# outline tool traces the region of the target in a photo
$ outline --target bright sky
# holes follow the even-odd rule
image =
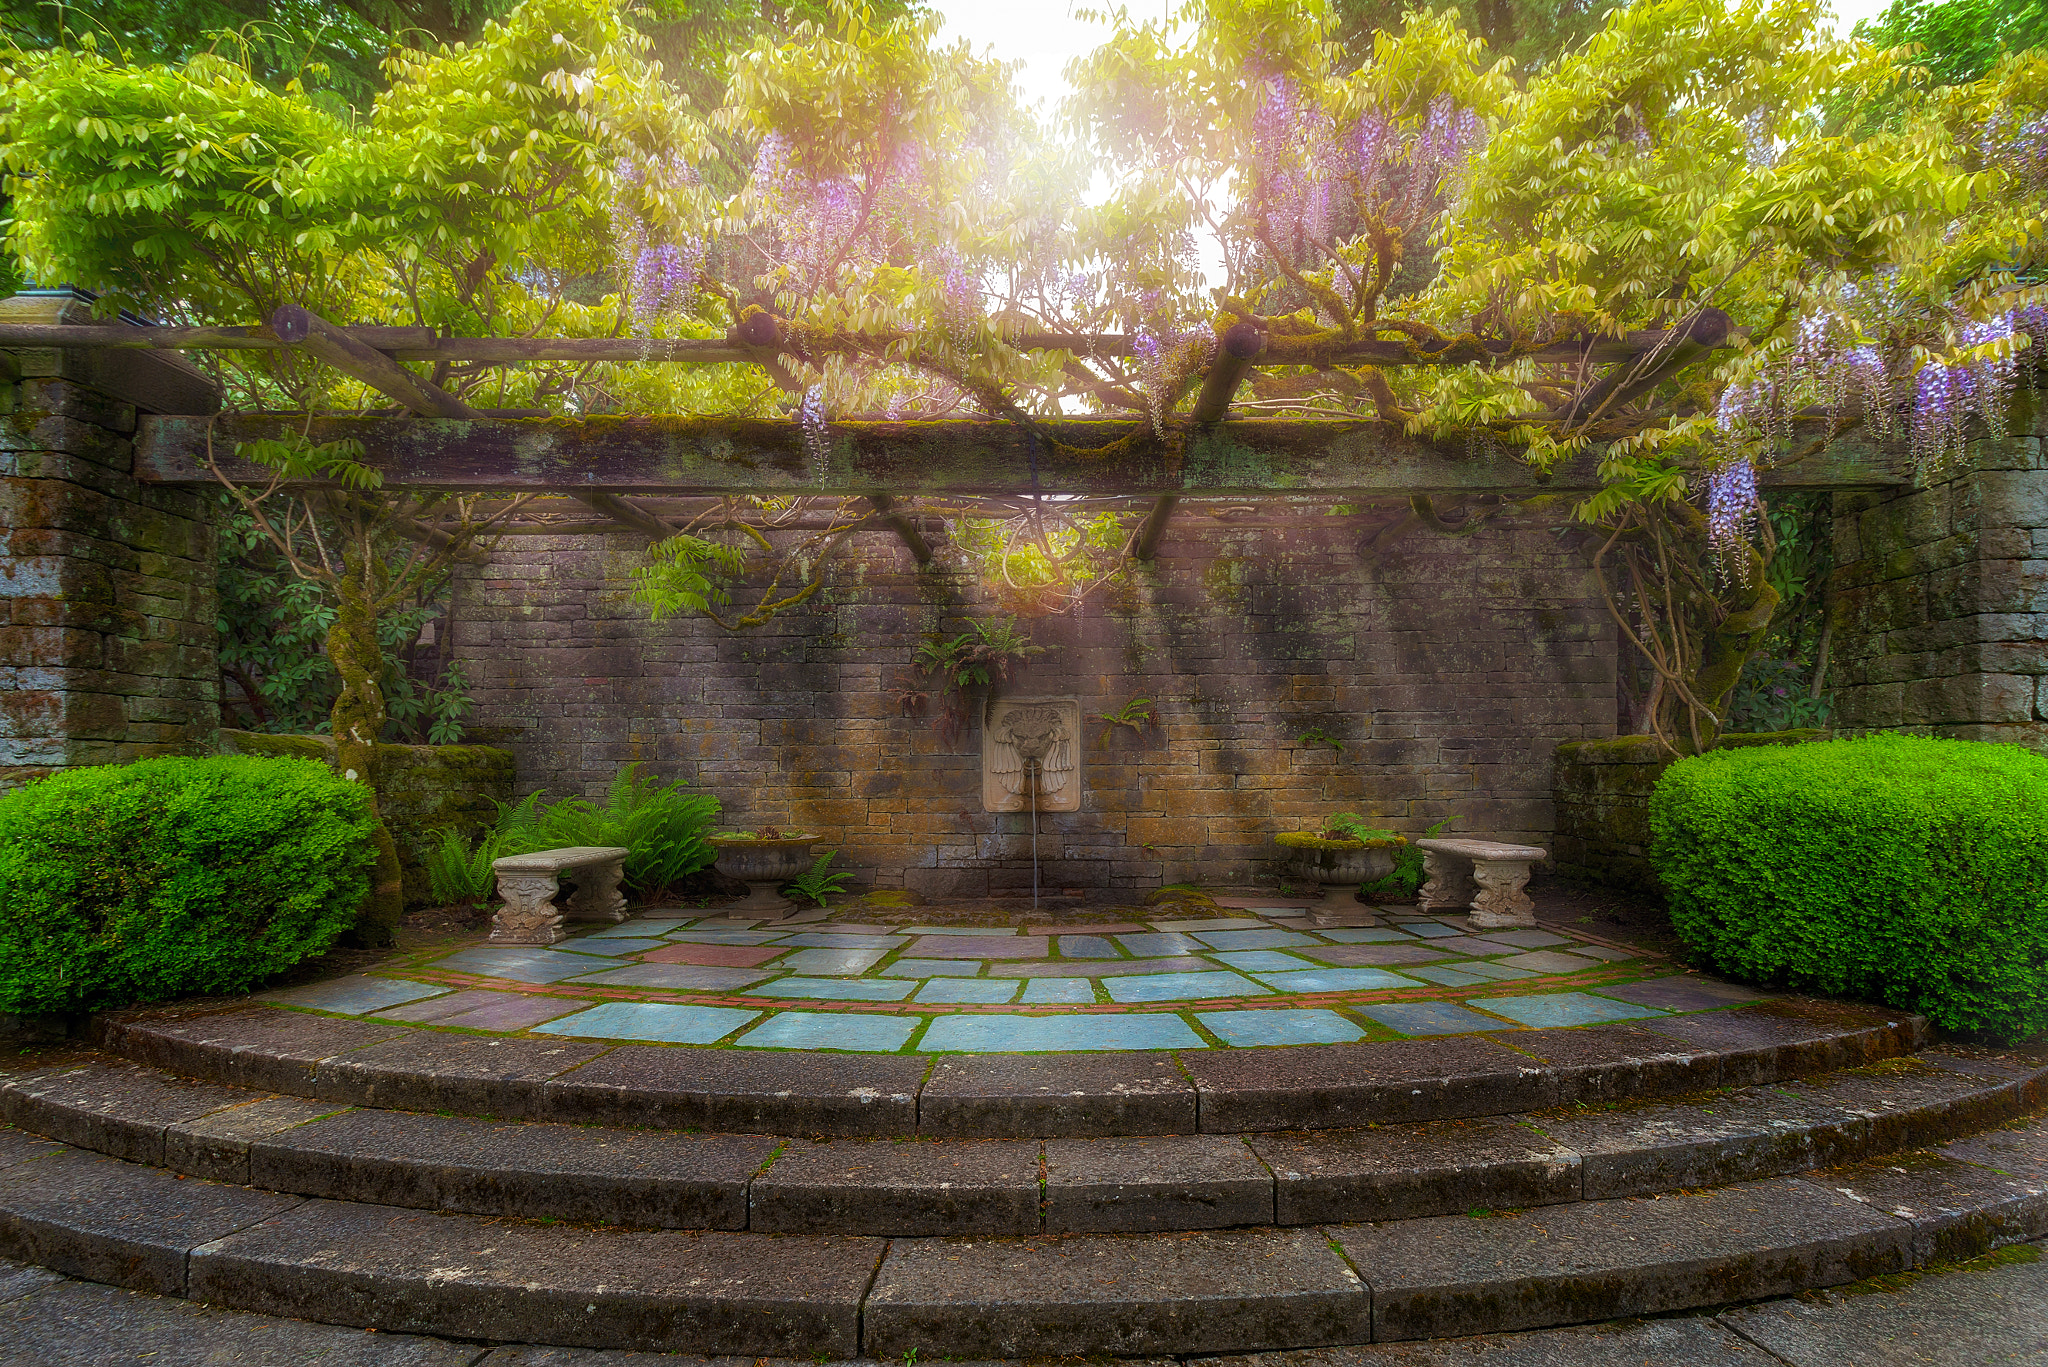
[[[1073,16],[1076,5],[1067,0],[927,0],[931,10],[945,17],[945,39],[967,38],[978,55],[992,50],[997,59],[1026,62],[1017,78],[1028,99],[1043,101],[1045,114],[1051,114],[1068,90],[1062,73],[1068,61],[1093,49],[1107,32],[1105,24],[1083,22]],[[1846,33],[1858,20],[1873,16],[1886,8],[1886,0],[1833,0],[1838,30]],[[1140,20],[1171,11],[1171,0],[1129,0],[1125,8]],[[1110,0],[1083,0],[1080,8],[1111,8]]]

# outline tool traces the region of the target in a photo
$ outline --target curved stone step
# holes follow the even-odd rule
[[[855,1236],[629,1229],[448,1214],[292,1196],[214,1183],[0,1131],[0,1254],[97,1280],[292,1318],[477,1340],[732,1355],[855,1358],[1215,1354],[1470,1334],[1675,1311],[1843,1283],[2039,1236],[2048,1226],[2048,1129],[2033,1121],[1892,1162],[1672,1194],[1377,1223],[1154,1234],[884,1239]]]
[[[187,1077],[346,1105],[588,1124],[836,1136],[1046,1137],[1258,1132],[1506,1115],[1555,1106],[1668,1096],[1717,1087],[1742,1087],[1861,1065],[1915,1052],[1928,1042],[1925,1019],[1835,1003],[1780,1001],[1614,1027],[1506,1030],[1494,1034],[1374,1043],[1146,1053],[902,1056],[736,1050],[477,1035],[399,1023],[379,1024],[262,1007],[124,1013],[97,1020],[98,1041],[108,1052]]]
[[[107,1057],[80,1059],[0,1083],[0,1118],[27,1131],[122,1159],[298,1195],[435,1210],[671,1228],[907,1235],[1120,1232],[1383,1220],[1674,1191],[1803,1171],[1971,1135],[2048,1103],[2048,1069],[1936,1047],[1918,1056],[1771,1086],[1721,1090],[1680,1099],[1575,1106],[1509,1116],[1314,1131],[1013,1140],[814,1139],[583,1126],[347,1107],[195,1081]]]

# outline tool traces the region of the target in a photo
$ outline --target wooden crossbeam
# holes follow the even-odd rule
[[[749,341],[738,328],[729,338],[510,338],[440,337],[425,327],[348,326],[336,329],[349,338],[398,361],[513,365],[539,361],[707,364],[762,363],[764,359],[795,354],[797,347],[778,333],[764,342]],[[179,350],[262,350],[294,345],[266,324],[201,327],[141,327],[122,324],[0,324],[0,350],[35,348]],[[1409,342],[1366,339],[1331,346],[1324,354],[1331,365],[1484,365],[1498,358],[1477,340],[1457,342],[1437,356],[1418,359]],[[1635,330],[1616,337],[1572,339],[1548,344],[1530,353],[1538,361],[1613,363],[1670,348],[1671,332]],[[1136,338],[1123,334],[1029,332],[1004,337],[1005,345],[1025,351],[1058,350],[1080,358],[1112,358],[1133,355]],[[805,353],[874,354],[910,338],[909,334],[889,333],[807,339]]]
[[[1131,423],[1067,418],[1042,425],[1058,445],[1039,444],[1017,426],[1002,422],[834,422],[833,451],[822,472],[815,472],[794,422],[760,419],[595,418],[474,420],[356,417],[231,414],[217,418],[145,417],[138,424],[135,472],[148,483],[203,484],[210,480],[203,458],[210,435],[215,452],[305,428],[315,443],[353,437],[390,486],[476,491],[692,495],[803,494],[866,497],[879,489],[926,495],[1004,494],[1091,495],[1139,498],[1287,494],[1369,497],[1418,493],[1576,494],[1600,488],[1596,456],[1588,453],[1543,475],[1508,457],[1475,458],[1463,441],[1430,442],[1383,423],[1272,419],[1229,420],[1210,429],[1176,431],[1170,441],[1130,440]],[[1765,484],[1784,489],[1878,489],[1909,482],[1902,460],[1847,437],[1792,467],[1764,472]],[[256,481],[271,473],[253,465],[235,472]]]

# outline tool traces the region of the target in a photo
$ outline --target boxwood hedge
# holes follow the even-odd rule
[[[1793,746],[1719,751],[1673,763],[1651,798],[1652,860],[1668,891],[1674,925],[1686,943],[1723,972],[1742,979],[1867,998],[1923,1013],[1939,1026],[2010,1041],[2048,1029],[2048,758],[2016,746],[1885,734]]]
[[[226,757],[170,758],[60,772],[0,798],[0,1009],[22,1014],[70,1013],[185,995],[242,992],[326,948],[351,925],[368,890],[374,857],[367,792],[314,760]]]

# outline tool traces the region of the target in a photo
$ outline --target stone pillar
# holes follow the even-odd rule
[[[2007,439],[1973,441],[1963,468],[1925,487],[1835,496],[1835,628],[1831,676],[1838,729],[1895,729],[1965,739],[2013,742],[2048,753],[2048,564],[2048,394],[2021,394]]]
[[[209,492],[145,487],[130,475],[137,412],[211,413],[219,407],[215,386],[181,358],[167,353],[36,349],[1,354],[0,393],[0,790],[58,768],[210,750],[219,720],[213,499]],[[46,294],[0,299],[0,322],[87,322],[90,307],[73,294]]]

